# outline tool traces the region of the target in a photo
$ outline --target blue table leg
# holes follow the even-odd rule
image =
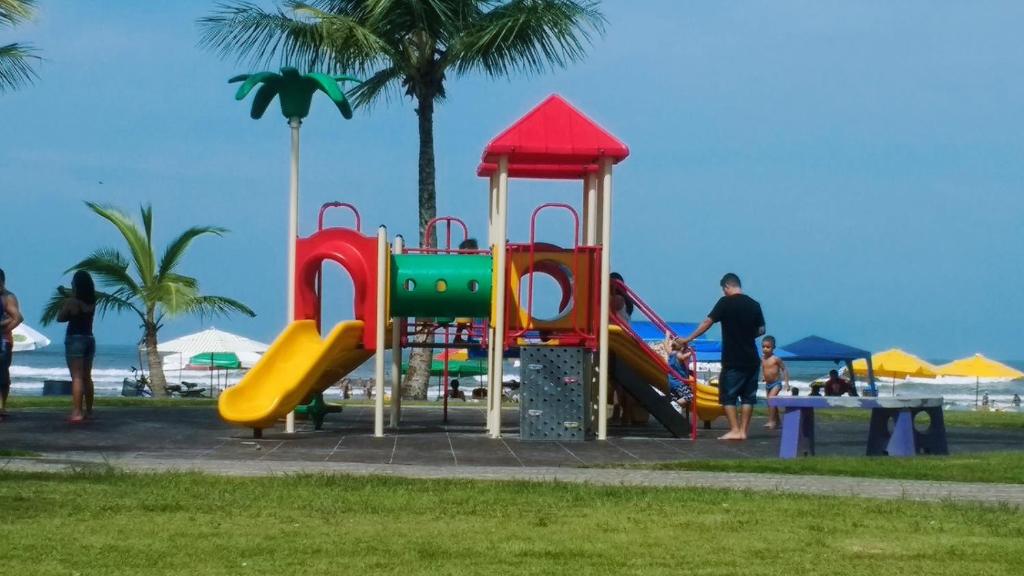
[[[893,409],[879,408],[872,408],[871,413],[866,453],[869,456],[881,456],[886,455],[890,433],[888,431],[888,422],[894,411]]]
[[[813,408],[786,408],[782,418],[782,433],[780,441],[779,457],[785,459],[797,458],[800,454],[802,445],[806,454],[814,455],[814,415]]]
[[[924,433],[915,431],[917,447],[924,453],[935,455],[945,455],[949,454],[944,421],[943,411],[942,407],[933,407],[918,410],[914,412],[923,411],[929,415],[931,423],[928,429]]]
[[[892,434],[887,445],[887,451],[890,456],[912,456],[916,455],[916,451],[915,432],[913,424],[913,413],[909,410],[899,410],[897,414]]]

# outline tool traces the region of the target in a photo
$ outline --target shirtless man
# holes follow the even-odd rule
[[[4,271],[0,268],[0,421],[6,417],[6,404],[10,389],[11,381],[9,370],[12,362],[13,338],[13,329],[19,325],[23,320],[18,301],[15,295],[6,289],[6,280]]]
[[[790,387],[788,370],[781,358],[775,355],[776,341],[773,336],[767,335],[762,340],[762,373],[766,388],[766,394],[768,398],[774,398],[784,389],[789,392]],[[778,407],[769,407],[768,422],[764,428],[773,429],[777,428],[780,422]]]

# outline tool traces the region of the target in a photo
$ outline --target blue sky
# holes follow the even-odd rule
[[[1020,74],[1024,4],[1013,2],[707,2],[606,0],[607,29],[583,64],[538,77],[493,81],[478,77],[451,78],[436,120],[439,213],[463,217],[481,238],[486,234],[486,183],[475,177],[474,168],[487,141],[553,91],[560,93],[628,144],[633,154],[616,169],[612,265],[667,319],[700,320],[720,294],[716,282],[727,270],[739,273],[748,292],[762,302],[770,330],[785,342],[813,333],[875,350],[897,345],[934,359],[980,352],[1006,360],[1022,359],[1024,248],[1020,223],[1024,208],[1024,78]],[[248,119],[248,103],[234,103],[227,77],[250,69],[198,49],[195,19],[208,13],[213,3],[43,0],[37,22],[0,33],[0,41],[31,41],[45,56],[37,85],[0,97],[0,213],[4,214],[1,264],[33,325],[54,286],[69,281],[61,272],[96,247],[117,244],[114,230],[85,209],[83,199],[135,210],[140,203],[153,203],[161,241],[192,224],[226,225],[229,236],[197,241],[183,268],[200,278],[205,292],[241,298],[258,312],[258,318],[217,319],[211,324],[269,341],[284,325],[284,282],[289,130],[273,108],[261,122]],[[301,232],[311,233],[319,204],[336,199],[357,203],[367,227],[386,224],[391,232],[415,238],[417,124],[410,101],[396,100],[341,120],[328,101],[317,101],[303,128]],[[512,189],[511,239],[526,240],[529,212],[542,201],[579,201],[579,185],[515,182]],[[326,273],[330,321],[351,316],[351,286],[339,268]],[[101,343],[129,343],[137,339],[137,320],[110,315],[96,324]],[[201,327],[197,319],[179,319],[165,326],[165,340]],[[552,225],[543,229],[551,241],[565,241],[567,231]]]

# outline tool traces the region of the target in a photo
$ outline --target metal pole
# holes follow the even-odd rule
[[[392,318],[392,369],[391,416],[390,423],[392,428],[397,429],[400,423],[401,414],[402,378],[401,371],[402,355],[401,344],[402,318]],[[401,254],[403,250],[403,237],[399,235],[394,238],[393,254]]]
[[[375,377],[376,385],[374,435],[378,437],[384,437],[384,360],[385,342],[387,297],[388,265],[388,255],[387,232],[385,226],[379,226],[377,240],[377,266],[376,323]]]
[[[496,331],[495,326],[497,315],[498,302],[504,291],[495,284],[492,288],[492,304],[491,317],[487,325],[488,337],[487,375],[488,379],[487,387],[488,395],[487,400],[487,430],[492,431],[494,417],[490,392],[495,372],[494,366],[496,353],[495,344]],[[496,212],[499,181],[497,173],[491,175],[489,185],[488,244],[492,252],[492,266],[497,266],[497,216]]]
[[[597,195],[597,176],[589,173],[586,177],[586,191],[585,200],[586,204],[585,231],[586,235],[585,244],[590,245],[596,244],[597,236],[597,223],[599,219]]]
[[[293,117],[288,120],[291,131],[291,160],[288,239],[287,270],[287,310],[286,327],[295,320],[295,287],[296,265],[296,243],[298,232],[298,209],[299,175],[300,129],[302,123],[300,117]],[[295,433],[295,415],[293,410],[286,415],[286,433]]]
[[[601,177],[602,181],[600,198],[601,208],[601,273],[599,353],[599,395],[598,418],[598,440],[607,440],[607,408],[609,373],[609,319],[610,297],[610,256],[612,169],[611,158],[602,158],[601,165],[602,173]]]
[[[498,181],[496,203],[496,230],[495,253],[493,259],[496,270],[496,282],[493,289],[495,296],[495,333],[492,345],[495,349],[492,370],[489,380],[489,405],[491,409],[490,435],[493,439],[501,436],[501,398],[503,374],[503,357],[505,332],[507,236],[508,182],[508,157],[503,155],[498,160]]]
[[[443,401],[443,422],[447,424],[448,418],[449,375],[449,350],[448,346],[450,341],[450,324],[444,326],[443,331],[444,335],[443,340],[444,344],[443,351],[444,358],[443,363],[442,377],[443,391],[444,396]]]

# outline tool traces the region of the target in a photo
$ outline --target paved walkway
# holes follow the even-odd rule
[[[215,474],[264,475],[295,473],[381,474],[406,477],[579,482],[606,485],[687,486],[938,501],[949,500],[1024,505],[1024,486],[865,479],[837,477],[661,471],[596,468],[590,466],[702,459],[773,458],[778,452],[778,433],[762,430],[763,420],[754,422],[751,439],[742,444],[714,440],[723,430],[701,430],[697,441],[673,438],[655,423],[644,427],[612,428],[607,442],[523,442],[518,439],[515,410],[505,413],[505,437],[494,441],[483,434],[484,411],[470,407],[451,410],[447,424],[442,422],[440,410],[431,407],[406,409],[402,429],[383,438],[372,438],[372,410],[364,407],[346,408],[342,415],[330,415],[323,431],[315,431],[300,421],[297,434],[284,434],[280,429],[268,430],[262,440],[254,440],[248,431],[221,423],[213,407],[160,409],[148,408],[107,409],[86,425],[68,425],[63,410],[26,410],[13,413],[0,427],[0,447],[41,453],[41,458],[0,460],[0,469],[52,471],[109,464],[128,471],[197,470]],[[1001,450],[1020,450],[1024,443],[1024,430],[950,429],[950,453],[959,454]],[[826,422],[818,422],[818,453],[822,455],[862,455],[864,450],[867,422]]]
[[[806,495],[847,496],[900,500],[969,502],[1024,507],[1024,485],[893,480],[795,475],[551,467],[451,466],[410,465],[327,462],[252,461],[160,459],[135,457],[118,459],[10,459],[0,464],[2,470],[58,472],[111,466],[117,469],[142,472],[197,471],[214,474],[241,476],[262,476],[304,473],[318,473],[366,476],[377,475],[419,479],[448,479],[522,481],[551,481],[620,486],[669,487],[690,487],[749,490]]]

